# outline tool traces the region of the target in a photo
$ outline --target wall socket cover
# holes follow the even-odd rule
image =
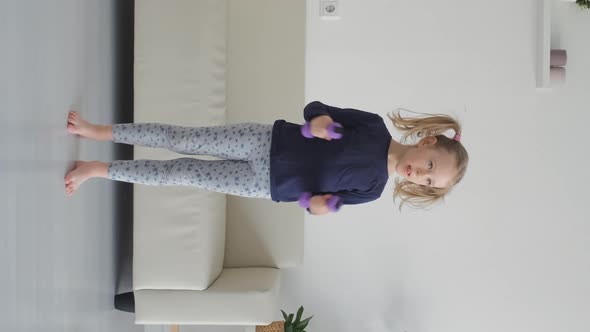
[[[339,5],[338,1],[333,0],[327,1],[329,0],[320,0],[320,14],[321,18],[327,18],[334,19],[339,18]]]

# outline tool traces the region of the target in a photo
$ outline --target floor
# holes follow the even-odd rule
[[[111,160],[124,152],[111,144],[86,141],[66,134],[66,116],[71,107],[91,120],[100,123],[120,122],[123,116],[123,109],[130,106],[129,80],[121,77],[131,69],[117,54],[131,44],[123,36],[133,32],[120,23],[130,19],[121,15],[121,8],[132,9],[132,2],[109,0],[62,0],[44,1],[0,0],[0,40],[2,47],[0,54],[0,143],[2,154],[0,161],[0,206],[3,213],[0,222],[0,264],[3,268],[0,278],[0,331],[143,331],[142,327],[133,325],[133,315],[113,310],[113,301],[117,280],[120,230],[118,208],[130,197],[121,194],[122,188],[103,180],[90,180],[74,197],[65,197],[63,177],[77,159],[90,160]]]

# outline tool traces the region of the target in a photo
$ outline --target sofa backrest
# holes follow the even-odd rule
[[[227,32],[228,36],[227,51],[227,123],[256,122],[272,124],[276,119],[284,119],[296,123],[303,122],[303,108],[305,104],[304,88],[305,28],[305,1],[279,0],[257,0],[253,1],[227,1]],[[266,266],[287,267],[299,265],[303,262],[304,231],[304,216],[306,212],[294,203],[276,203],[269,201],[227,197],[226,251],[224,265],[229,267],[246,266]]]

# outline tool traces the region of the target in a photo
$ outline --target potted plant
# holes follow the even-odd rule
[[[563,0],[561,1],[570,2],[574,2],[580,6],[582,8],[586,9],[590,9],[590,0]]]
[[[256,327],[256,332],[306,332],[305,329],[313,316],[301,320],[304,309],[302,305],[298,310],[296,316],[292,314],[287,315],[283,310],[281,310],[284,320],[285,321],[275,321],[269,325]]]

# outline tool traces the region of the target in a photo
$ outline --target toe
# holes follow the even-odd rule
[[[78,117],[77,113],[73,112],[69,112],[71,113],[68,116],[68,121],[72,122],[73,121],[77,121]]]
[[[70,122],[67,126],[67,129],[68,133],[73,134],[79,134],[79,132],[75,125],[71,123]]]

